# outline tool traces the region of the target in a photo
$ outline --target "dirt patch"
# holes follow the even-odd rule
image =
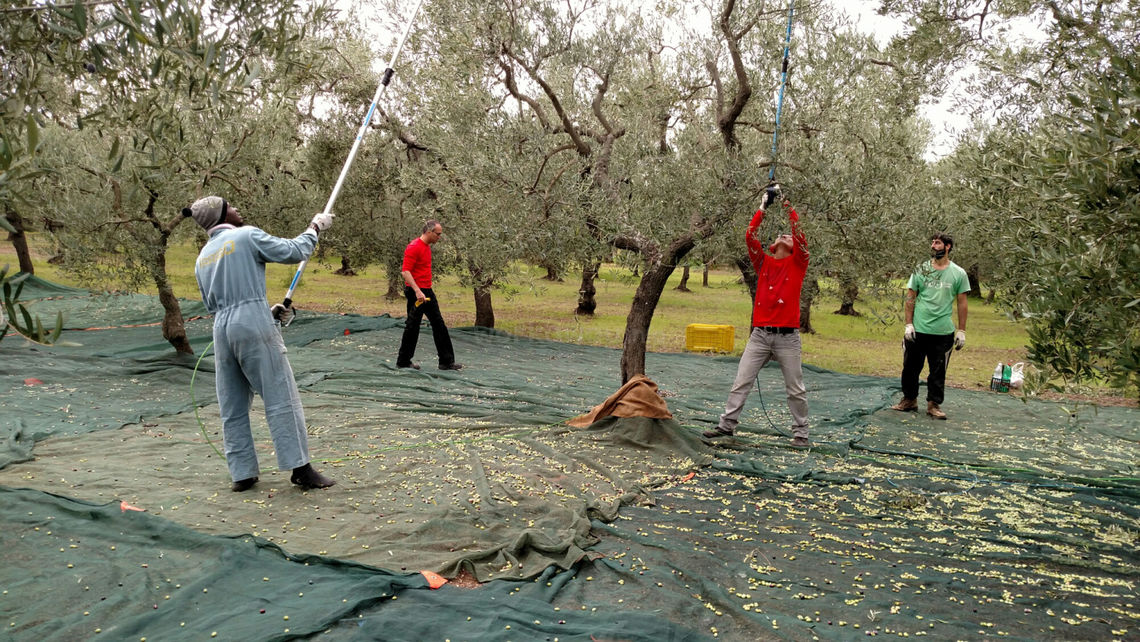
[[[479,588],[481,584],[466,568],[462,568],[455,577],[449,580],[449,584],[462,589],[472,589]]]

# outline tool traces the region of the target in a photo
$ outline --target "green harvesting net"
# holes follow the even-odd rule
[[[946,423],[888,410],[898,381],[807,369],[813,448],[791,449],[780,370],[763,369],[735,438],[708,446],[698,436],[717,421],[737,360],[688,354],[648,354],[647,373],[657,384],[675,419],[607,418],[579,430],[565,425],[618,389],[618,352],[463,328],[451,333],[465,370],[452,372],[395,368],[402,319],[307,314],[283,332],[308,418],[312,454],[337,487],[302,493],[277,470],[259,402],[253,419],[263,468],[259,485],[245,493],[229,492],[213,385],[209,319],[196,301],[182,303],[196,357],[177,356],[160,335],[158,305],[151,297],[97,294],[33,281],[22,296],[40,316],[64,312],[70,346],[47,348],[9,337],[0,346],[0,540],[6,554],[0,570],[0,627],[15,640],[76,639],[481,639],[532,640],[847,639],[877,635],[955,639],[1136,639],[1140,634],[1140,478],[1140,413],[1133,408],[1079,408],[982,392],[949,390]],[[460,580],[431,590],[422,570]],[[420,341],[423,362],[432,363],[431,341]]]

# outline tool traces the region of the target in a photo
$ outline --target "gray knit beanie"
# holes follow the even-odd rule
[[[188,208],[182,210],[183,217],[192,217],[201,227],[207,231],[224,221],[229,206],[224,199],[217,196],[207,196],[196,201]]]

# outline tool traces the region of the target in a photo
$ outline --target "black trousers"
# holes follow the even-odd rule
[[[930,363],[927,381],[927,401],[941,405],[944,399],[945,389],[945,376],[953,346],[954,334],[938,335],[916,333],[914,341],[903,341],[903,366],[901,380],[903,396],[908,399],[918,399],[919,377],[925,362]]]
[[[428,300],[417,307],[415,291],[411,287],[406,287],[404,292],[407,303],[407,318],[397,359],[397,366],[406,367],[411,364],[418,341],[422,319],[426,316],[430,324],[435,345],[437,350],[439,367],[449,366],[455,362],[455,355],[448,331],[438,305],[438,299],[430,287],[421,289]]]

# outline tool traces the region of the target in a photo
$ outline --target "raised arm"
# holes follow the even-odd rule
[[[754,266],[758,268],[765,255],[762,243],[756,238],[756,233],[762,222],[765,214],[764,209],[761,208],[756,211],[747,229],[745,238],[749,256]]]
[[[799,217],[797,212],[786,199],[783,203],[784,207],[788,209],[788,213],[792,237],[793,237],[793,254],[798,262],[805,264],[807,263],[809,256],[807,240],[799,224]]]

